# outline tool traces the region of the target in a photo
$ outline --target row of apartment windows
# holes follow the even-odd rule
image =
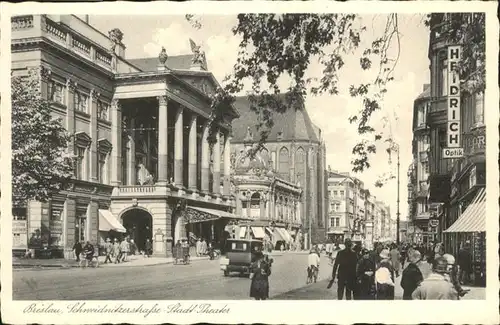
[[[331,198],[333,193],[333,197],[341,196],[339,197],[343,198],[345,195],[345,191],[343,190],[338,191],[336,190],[332,190],[334,191],[329,191],[329,195]]]
[[[340,227],[340,217],[331,217],[330,220],[330,227]]]
[[[61,104],[65,104],[64,92],[65,86],[58,82],[53,80],[50,80],[47,87],[48,95],[48,99],[54,102]],[[75,91],[73,99],[74,106],[74,110],[88,114],[89,114],[89,95],[86,94],[80,91]],[[109,111],[110,105],[102,101],[98,100],[97,103],[97,118],[104,120],[109,121]]]

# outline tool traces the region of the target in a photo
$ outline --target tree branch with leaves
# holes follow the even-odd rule
[[[11,77],[12,101],[12,176],[13,206],[19,206],[25,204],[29,200],[47,201],[51,195],[60,191],[73,175],[73,157],[67,153],[67,147],[71,138],[62,124],[61,119],[54,119],[51,113],[50,103],[41,94],[41,83],[38,69],[30,69],[28,76],[15,76]]]

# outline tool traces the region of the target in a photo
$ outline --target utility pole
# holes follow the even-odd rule
[[[396,229],[397,233],[396,234],[396,240],[398,246],[400,243],[400,153],[399,146],[398,144],[397,151],[397,210]]]

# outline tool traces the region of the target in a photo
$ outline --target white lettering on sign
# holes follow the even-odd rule
[[[450,159],[459,158],[463,157],[464,153],[464,152],[463,148],[444,148],[442,152],[442,158],[445,159]]]
[[[449,46],[447,59],[448,63],[448,104],[447,143],[447,148],[459,148],[461,143],[460,134],[460,94],[461,96],[460,87],[460,80],[458,71],[456,71],[458,64],[461,58],[461,46]]]

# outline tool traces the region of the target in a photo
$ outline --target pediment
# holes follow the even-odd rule
[[[85,146],[89,146],[92,141],[92,139],[86,132],[82,131],[75,133],[75,138],[77,143],[82,145]]]
[[[112,147],[112,144],[107,139],[103,138],[98,140],[98,149],[101,151],[107,151],[105,152],[111,151]]]
[[[180,76],[180,79],[194,87],[205,95],[210,96],[215,93],[215,89],[216,90],[218,86],[214,81],[212,76],[202,75],[183,75],[185,76]]]

